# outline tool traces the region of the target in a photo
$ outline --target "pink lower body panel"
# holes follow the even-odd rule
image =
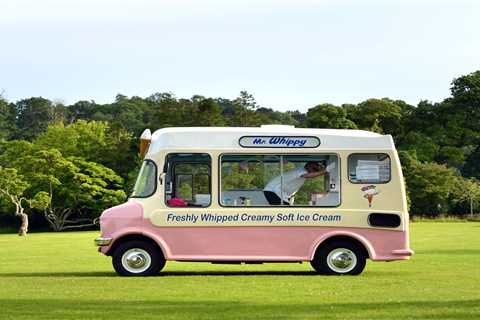
[[[404,232],[369,229],[314,227],[192,227],[188,228],[159,228],[155,231],[162,239],[168,247],[168,260],[214,260],[277,261],[307,261],[313,258],[316,248],[324,241],[331,237],[343,235],[357,239],[365,246],[372,260],[397,260],[404,259],[410,256],[408,248],[405,243],[405,236]]]
[[[140,234],[151,238],[160,246],[167,260],[202,261],[308,261],[313,258],[316,248],[324,241],[335,236],[349,236],[361,242],[368,251],[370,259],[387,261],[408,259],[412,254],[408,244],[408,231],[362,228],[320,227],[242,227],[238,226],[224,227],[157,227],[151,224],[149,220],[144,219],[141,207],[133,208],[130,203],[129,209],[122,213],[112,215],[126,205],[110,209],[112,214],[103,214],[102,219],[102,236],[113,238],[114,242],[126,235],[133,234]],[[110,247],[102,247],[101,251],[106,254]]]

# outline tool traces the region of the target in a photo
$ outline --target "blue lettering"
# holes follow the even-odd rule
[[[284,145],[288,147],[302,147],[306,145],[307,141],[307,139],[291,139],[283,137],[273,137],[268,140],[269,144],[274,145]]]
[[[299,148],[306,147],[310,145],[308,144],[314,145],[318,145],[319,143],[318,141],[314,142],[314,140],[308,140],[311,138],[305,137],[296,137],[274,136],[269,137],[257,136],[251,137],[244,137],[240,139],[240,144],[243,146],[261,147],[266,146],[278,147]]]
[[[270,144],[274,144],[274,145],[279,143],[279,137],[274,137],[270,138],[269,142]]]
[[[267,142],[263,139],[259,138],[255,138],[252,143],[253,144],[264,144]]]

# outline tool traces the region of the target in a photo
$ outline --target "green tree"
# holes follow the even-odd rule
[[[145,113],[146,127],[153,129],[168,127],[185,126],[194,125],[194,121],[195,111],[190,100],[182,99],[178,101],[173,94],[167,93],[157,93],[145,99],[147,100],[148,108]]]
[[[415,154],[415,157],[419,160],[423,162],[432,162],[436,157],[440,149],[440,147],[429,137],[419,132],[411,131],[404,137],[399,145],[399,149],[402,150],[408,151]]]
[[[136,96],[129,98],[121,95],[117,95],[115,103],[111,104],[106,111],[114,117],[109,121],[111,128],[121,128],[134,134],[134,136],[139,136],[145,128],[145,123],[144,119],[145,113],[148,108],[148,103],[143,99]]]
[[[460,177],[456,181],[456,186],[454,190],[454,202],[464,203],[464,202],[468,203],[470,214],[473,218],[475,205],[480,202],[480,184],[478,180],[471,178],[467,179]]]
[[[24,195],[25,190],[29,188],[29,185],[22,175],[18,174],[17,170],[13,168],[7,168],[0,166],[0,197],[5,198],[15,206],[15,215],[21,218],[21,224],[18,235],[23,236],[27,235],[29,222],[28,215],[25,213],[24,202],[32,208],[42,209],[48,206],[48,200],[45,196],[45,192],[38,192],[34,197],[30,198]]]
[[[480,134],[478,128],[480,121],[480,70],[460,77],[452,82],[451,92],[452,96],[451,102],[456,113],[464,113],[466,121],[464,125],[468,128],[471,133],[470,138],[478,138]]]
[[[93,116],[96,112],[99,107],[94,101],[86,101],[82,100],[77,102],[70,106],[66,110],[66,117],[68,123],[72,123],[78,120],[97,120]]]
[[[0,140],[7,140],[11,138],[14,134],[16,130],[15,121],[15,111],[11,103],[10,105],[0,94]]]
[[[70,190],[70,195],[72,195],[72,201],[70,206],[76,209],[77,213],[81,214],[84,209],[88,210],[94,218],[97,218],[102,211],[107,207],[114,206],[123,202],[127,199],[123,187],[124,179],[118,175],[112,170],[100,164],[83,159],[79,157],[68,157],[67,160],[71,162],[77,169],[76,175],[72,179],[68,180],[64,183],[64,187],[65,194]]]
[[[221,181],[222,185],[222,190],[249,189],[258,189],[263,188],[263,179],[264,175],[263,170],[263,164],[260,162],[251,162],[246,165],[248,169],[247,170],[243,169],[238,163],[224,164],[222,167],[222,177]],[[258,180],[259,180],[260,178],[260,184]]]
[[[433,104],[428,101],[420,101],[418,105],[408,117],[408,121],[405,125],[405,132],[417,132],[422,134],[430,138],[434,143],[438,144],[442,141],[442,137],[445,137],[445,130],[443,124],[443,119],[441,118],[439,104]]]
[[[21,157],[34,151],[34,145],[30,142],[22,140],[13,140],[9,141],[0,141],[0,166],[9,167],[14,167]]]
[[[24,99],[15,103],[16,115],[17,115],[16,122],[18,130],[16,138],[31,140],[33,139],[46,130],[48,125],[59,121],[63,120],[63,106],[54,104],[50,101],[41,97],[32,97],[34,98]]]
[[[54,230],[61,230],[69,228],[74,228],[87,224],[92,224],[105,207],[115,205],[125,200],[126,196],[123,190],[123,179],[112,170],[100,164],[86,160],[84,158],[72,156],[64,157],[60,151],[54,148],[43,148],[43,146],[24,141],[0,142],[0,165],[7,165],[13,168],[20,174],[27,185],[22,191],[26,198],[32,199],[38,192],[43,192],[43,196],[48,195],[49,205],[43,209],[45,218]]]
[[[455,167],[461,169],[464,165],[469,155],[475,148],[475,134],[469,127],[469,122],[468,115],[452,103],[451,99],[448,99],[443,102],[434,104],[424,101],[420,103],[418,107],[413,113],[407,126],[408,133],[404,138],[400,140],[400,148],[410,148],[418,147],[424,150],[429,149],[435,153],[433,161]],[[417,141],[412,141],[411,137],[422,137]]]
[[[259,116],[256,112],[259,106],[253,96],[246,91],[241,91],[239,96],[235,99],[233,103],[234,109],[234,115],[231,119],[230,125],[233,126],[247,127],[250,126],[258,126],[262,124]]]
[[[132,135],[125,130],[120,128],[114,129],[110,128],[109,124],[105,122],[79,120],[66,126],[62,123],[53,124],[49,126],[45,133],[39,136],[34,142],[39,148],[47,149],[54,148],[58,150],[66,157],[72,156],[85,158],[86,160],[100,163],[108,167],[113,168],[125,178],[135,165],[135,155],[133,151],[133,140]]]
[[[260,107],[255,111],[262,124],[275,124],[292,125],[296,126],[300,123],[293,117],[291,113],[287,112],[274,111],[273,109],[269,108]]]
[[[411,112],[411,108],[406,103],[392,100],[387,98],[381,99],[369,99],[357,105],[345,105],[344,107],[347,112],[347,118],[354,122],[359,129],[370,130],[385,134],[390,134],[396,137],[400,136],[404,130],[403,126],[404,124],[403,117]]]
[[[335,106],[331,104],[320,104],[315,107],[308,110],[306,117],[306,126],[313,128],[321,128],[344,129],[356,129],[357,127],[354,122],[346,118],[347,114],[345,109]]]
[[[301,127],[306,127],[306,114],[299,111],[300,110],[296,110],[294,111],[287,111],[286,113],[292,118],[296,121],[296,126]]]
[[[188,200],[192,199],[192,195],[193,191],[191,185],[187,183],[182,183],[179,188],[178,195],[181,199],[188,199]]]
[[[449,212],[450,207],[450,203],[449,199],[455,190],[456,186],[457,176],[455,170],[444,165],[430,162],[423,163],[412,158],[410,163],[405,165],[404,173],[411,202],[411,212],[414,214],[428,214],[432,215]]]
[[[465,165],[462,171],[462,174],[467,177],[474,177],[479,180],[480,180],[480,144],[473,150],[475,151],[471,152],[466,160]]]
[[[450,146],[442,146],[438,152],[436,159],[437,162],[447,164],[448,166],[460,168],[465,162],[465,157],[466,157],[464,149],[460,147]]]
[[[200,126],[223,126],[224,122],[221,116],[222,110],[220,106],[216,103],[214,99],[209,98],[207,99],[203,98],[193,104],[197,110],[196,111],[193,120],[194,118],[195,125]]]
[[[123,179],[112,170],[107,168],[100,164],[87,161],[79,157],[71,157],[65,158],[56,148],[46,150],[39,150],[19,158],[16,164],[23,174],[26,180],[30,182],[29,192],[43,192],[48,195],[49,205],[44,208],[44,214],[52,229],[56,231],[82,227],[95,224],[95,220],[103,209],[108,206],[114,206],[125,200],[126,196],[122,189]]]

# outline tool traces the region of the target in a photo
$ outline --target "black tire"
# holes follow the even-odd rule
[[[166,262],[161,251],[156,247],[150,243],[138,240],[139,241],[130,241],[120,244],[114,251],[112,257],[112,263],[114,268],[118,275],[123,276],[152,276],[158,274],[159,272],[164,266]],[[145,257],[145,263],[136,267],[132,267],[128,266],[126,256],[123,256],[127,254],[140,256],[142,262]]]
[[[311,263],[312,267],[320,274],[327,275],[358,275],[365,269],[367,255],[364,248],[351,241],[345,240],[339,240],[337,241],[333,241],[319,247]],[[332,261],[329,265],[328,258],[330,253],[335,254],[335,250],[338,252],[344,251],[347,258],[353,258],[349,261],[355,265],[349,265],[342,270],[342,267],[335,268],[332,264]]]

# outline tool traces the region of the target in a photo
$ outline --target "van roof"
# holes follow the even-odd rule
[[[244,150],[245,148],[240,145],[239,140],[243,137],[247,136],[256,137],[274,136],[279,137],[317,137],[320,141],[320,145],[314,149],[323,150],[359,149],[366,150],[382,149],[386,150],[394,148],[393,140],[390,135],[382,135],[372,132],[360,130],[338,129],[325,129],[295,128],[294,126],[278,125],[264,125],[260,127],[187,127],[165,128],[155,131],[152,136],[151,145],[148,152],[150,154],[154,154],[162,150],[183,149],[195,149],[199,150],[218,149],[233,149]]]

